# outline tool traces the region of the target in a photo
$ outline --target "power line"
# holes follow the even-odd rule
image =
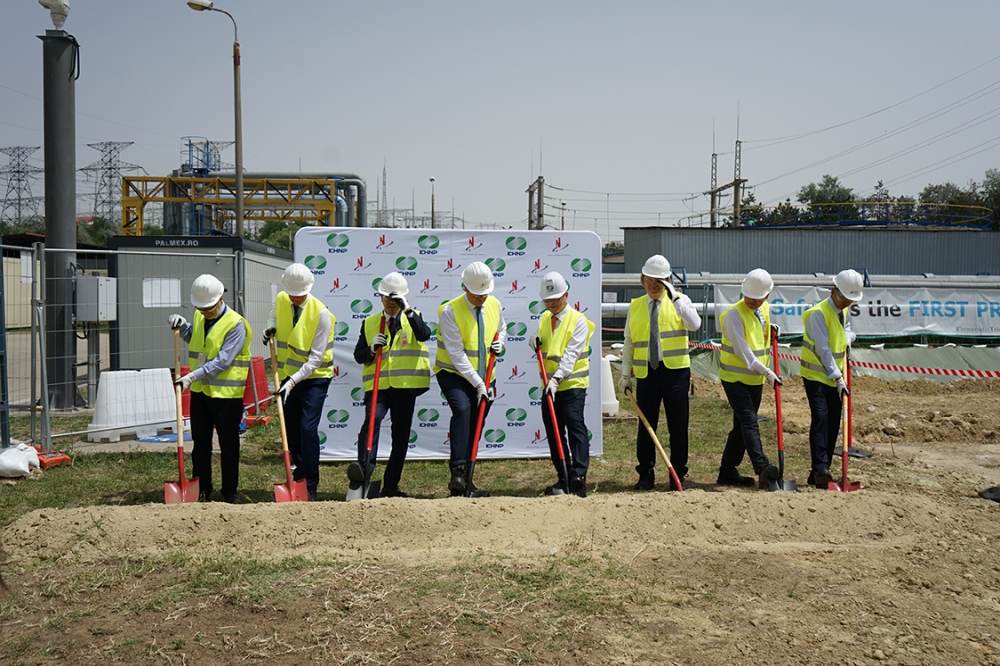
[[[701,194],[698,192],[660,192],[656,193],[616,192],[599,191],[567,188],[552,185],[546,182],[546,187],[561,191],[609,196],[617,196],[621,197],[628,196],[638,197],[657,196],[684,196]]]

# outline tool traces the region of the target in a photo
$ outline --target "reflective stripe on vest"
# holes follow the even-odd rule
[[[282,291],[277,294],[275,305],[275,317],[277,357],[280,377],[284,379],[292,375],[308,361],[313,339],[320,321],[320,314],[327,308],[320,300],[309,294],[303,304],[298,322],[293,326],[294,309],[290,298],[286,292]],[[327,344],[320,365],[306,379],[333,377],[333,353],[336,319],[331,311],[330,315],[330,327]]]
[[[745,340],[754,354],[765,366],[770,367],[770,350],[767,345],[770,335],[770,319],[768,302],[763,303],[758,310],[763,320],[763,325],[753,310],[746,306],[745,301],[741,298],[739,302],[728,307],[720,317],[719,326],[722,333],[720,356],[720,381],[737,382],[752,386],[764,384],[765,377],[750,370],[742,358],[734,353],[734,348],[726,333],[726,318],[737,315],[742,323]]]
[[[426,345],[416,339],[407,317],[399,314],[400,328],[392,340],[391,346],[383,349],[379,383],[379,389],[395,388],[426,389],[430,383],[430,365],[429,352]],[[371,341],[378,335],[382,313],[366,317],[363,324],[366,340]],[[363,387],[366,392],[373,390],[375,365],[374,361],[363,365]],[[389,334],[387,325],[386,332],[387,338]]]
[[[557,370],[580,318],[585,319],[587,326],[587,333],[583,349],[574,364],[570,374],[562,378],[556,392],[581,388],[585,389],[589,387],[589,357],[591,336],[597,326],[576,309],[566,307],[554,332],[551,326],[552,313],[547,310],[541,316],[537,335],[541,340],[545,368],[549,378]]]
[[[200,311],[195,311],[188,351],[188,362],[191,373],[218,355],[226,337],[236,326],[243,325],[245,329],[245,339],[242,347],[231,365],[212,376],[207,376],[191,384],[190,390],[214,398],[243,398],[251,360],[250,354],[251,330],[249,324],[240,314],[228,307],[205,336],[205,319]]]
[[[438,307],[438,321],[447,306],[453,313],[463,341],[464,350],[473,368],[478,372],[478,335],[476,318],[473,306],[469,303],[464,293]],[[499,300],[490,294],[482,306],[484,329],[483,339],[489,353],[488,349],[499,327],[501,316],[501,306]],[[446,349],[443,336],[439,332],[435,362],[435,372],[442,370],[458,374]]]
[[[809,333],[809,319],[813,316],[822,316],[826,324],[829,346],[839,370],[843,374],[845,370],[845,366],[847,343],[847,336],[844,326],[840,321],[836,308],[829,297],[803,312],[803,346],[801,353],[800,373],[803,378],[819,382],[831,386],[836,386],[836,380],[828,377],[828,371],[824,366],[817,352],[815,344]]]
[[[690,368],[689,343],[688,332],[673,303],[666,299],[662,299],[658,312],[658,320],[660,335],[661,360],[665,367],[671,369]],[[650,300],[648,296],[641,296],[631,300],[628,318],[628,330],[624,333],[632,340],[632,371],[635,377],[644,378],[648,375],[650,323]]]

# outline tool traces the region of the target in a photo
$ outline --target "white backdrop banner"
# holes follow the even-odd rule
[[[601,239],[593,232],[483,231],[476,233],[454,230],[306,227],[297,232],[294,242],[295,260],[309,266],[317,280],[312,292],[337,316],[334,356],[335,370],[320,426],[322,460],[355,459],[357,437],[365,415],[360,367],[352,356],[365,317],[382,310],[377,288],[381,277],[395,270],[405,275],[409,284],[408,302],[422,312],[434,335],[427,343],[433,360],[436,350],[437,306],[461,293],[461,272],[468,263],[481,260],[492,268],[496,281],[495,295],[501,302],[507,329],[507,348],[496,365],[497,397],[485,424],[479,451],[480,458],[548,457],[548,446],[541,420],[541,391],[536,359],[526,340],[536,333],[543,307],[538,295],[540,279],[547,271],[560,271],[570,284],[570,303],[598,324],[590,344],[596,360],[601,356]],[[451,413],[434,377],[429,390],[418,398],[410,438],[409,459],[447,459],[449,454],[448,427]],[[585,412],[593,456],[602,454],[600,362],[593,362]],[[380,458],[387,458],[390,448],[390,418],[384,419],[380,434]]]
[[[859,335],[870,336],[931,335],[1000,336],[1000,297],[984,291],[917,288],[899,288],[887,289],[865,288],[863,301],[850,307],[851,328]],[[802,334],[802,314],[812,305],[829,296],[829,290],[815,287],[786,287],[776,286],[770,298],[772,320],[784,331],[791,334]],[[717,286],[715,288],[716,307],[730,305],[740,297],[740,287],[735,285]]]

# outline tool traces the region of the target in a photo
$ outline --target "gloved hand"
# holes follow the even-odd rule
[[[394,300],[399,306],[402,312],[404,312],[410,308],[404,296],[397,295],[396,293],[391,293],[390,298]]]
[[[841,396],[845,397],[850,395],[850,392],[844,379],[842,377],[837,379],[837,383],[836,386]]]
[[[781,335],[780,334],[780,326],[776,324],[772,323],[771,325],[771,329],[772,335],[776,338]]]
[[[502,353],[503,349],[503,344],[499,341],[501,340],[497,340],[491,343],[490,348],[492,350],[493,354],[498,356]]]
[[[271,327],[264,330],[262,336],[262,343],[266,346],[268,345],[271,339],[275,336],[276,332],[276,327]]]
[[[482,382],[476,386],[477,396],[477,404],[484,399],[491,403],[495,398],[495,390],[487,387],[485,383]]]
[[[168,318],[168,324],[172,330],[178,330],[183,328],[188,323],[185,317],[179,314],[171,314]]]
[[[378,347],[385,347],[388,341],[388,337],[384,334],[380,333],[374,337],[370,346],[372,354],[376,353]]]
[[[528,343],[533,352],[537,350],[540,345],[540,339],[536,336],[532,336],[528,338]]]
[[[676,301],[680,295],[670,281],[666,280],[662,280],[661,282],[666,290],[668,297],[672,302]]]
[[[621,394],[633,394],[635,387],[635,381],[633,377],[624,375],[619,379],[618,386],[618,392]]]
[[[291,378],[287,378],[273,394],[276,397],[280,397],[283,403],[286,402],[296,383]]]
[[[773,387],[776,385],[782,385],[783,383],[780,377],[776,374],[769,368],[765,368],[766,372],[765,376],[770,386]]]
[[[558,387],[561,381],[557,376],[553,375],[549,380],[545,390],[550,394],[553,399],[555,398]]]
[[[188,373],[175,380],[174,384],[180,386],[182,391],[187,390],[193,382],[194,380],[192,373]]]

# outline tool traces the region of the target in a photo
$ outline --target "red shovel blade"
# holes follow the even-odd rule
[[[183,485],[180,481],[164,483],[164,503],[167,504],[191,503],[198,502],[200,493],[199,480],[196,476]]]
[[[833,481],[828,482],[827,490],[835,492],[853,492],[861,490],[862,486],[861,482],[843,481],[839,482]]]
[[[305,502],[309,501],[308,491],[305,479],[292,481],[292,483],[274,484],[274,493],[275,501],[279,503],[286,502]]]

